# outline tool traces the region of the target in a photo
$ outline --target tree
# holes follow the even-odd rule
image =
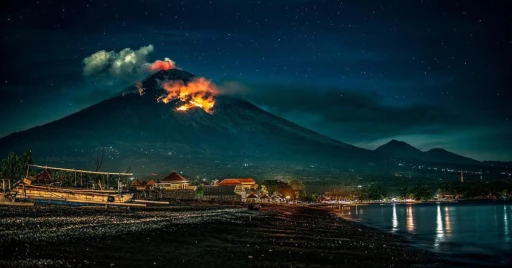
[[[196,192],[195,190],[196,196],[196,197],[200,198],[201,197],[204,195],[204,189],[202,185],[200,185],[196,187]]]
[[[19,179],[17,176],[18,172],[19,160],[19,158],[15,153],[11,152],[6,158],[2,160],[2,164],[1,171],[2,178],[7,179],[11,181],[14,181]]]
[[[33,156],[31,150],[30,150],[26,152],[19,158],[18,169],[18,174],[22,176],[24,176],[26,175],[27,165],[32,164],[34,164],[34,161]]]
[[[260,187],[259,192],[263,195],[268,194],[267,187],[264,185],[260,185]]]
[[[19,157],[15,153],[11,152],[6,158],[2,160],[2,164],[0,170],[0,177],[3,179],[7,179],[13,182],[17,181],[21,179],[26,175],[27,165],[34,163],[32,153],[31,151],[27,151],[23,156]]]
[[[293,179],[288,182],[288,183],[293,190],[296,198],[300,198],[304,196],[305,196],[305,186],[303,182],[297,179]]]

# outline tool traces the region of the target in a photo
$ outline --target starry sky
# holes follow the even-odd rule
[[[118,52],[125,48],[135,50],[152,44],[154,48],[147,60],[170,58],[181,68],[210,79],[226,91],[251,101],[266,110],[333,138],[371,150],[391,139],[403,140],[423,150],[439,147],[479,160],[512,160],[512,92],[511,88],[512,58],[511,4],[504,0],[445,1],[297,0],[242,1],[238,0],[142,1],[52,1],[10,1],[1,11],[1,35],[0,136],[50,122],[87,107],[120,91],[140,78],[135,75],[92,78],[84,75],[84,59],[99,50]]]

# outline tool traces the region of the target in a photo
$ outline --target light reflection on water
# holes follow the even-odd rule
[[[411,233],[414,233],[415,226],[414,222],[414,218],[413,209],[411,204],[408,204],[406,209],[407,217],[407,224],[406,222],[407,231]]]
[[[476,202],[468,203],[460,202],[458,203],[436,203],[402,204],[371,205],[352,207],[343,207],[340,214],[344,217],[365,223],[393,233],[404,235],[421,247],[444,253],[459,255],[477,254],[473,256],[490,256],[492,260],[499,259],[498,263],[505,262],[512,265],[512,244],[511,235],[512,223],[511,219],[512,203],[494,202]]]
[[[436,226],[436,236],[434,246],[437,249],[439,249],[439,246],[441,242],[444,242],[444,234],[442,217],[441,212],[441,206],[438,202],[437,207],[437,211]]]
[[[504,221],[504,233],[505,243],[509,243],[510,242],[509,227],[507,211],[507,207],[505,204],[503,209],[504,211],[503,223]]]
[[[450,208],[447,206],[445,206],[445,215],[444,219],[445,225],[445,234],[447,237],[451,237],[451,231],[452,233],[451,227],[451,223],[452,221],[450,219]]]
[[[393,227],[392,231],[395,232],[398,230],[398,219],[396,209],[396,204],[393,204],[393,214],[392,223]]]

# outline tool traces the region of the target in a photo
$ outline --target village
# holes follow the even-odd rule
[[[160,177],[155,173],[148,179],[139,179],[134,177],[132,173],[121,173],[80,170],[27,164],[26,175],[21,181],[14,181],[2,179],[0,199],[0,205],[32,205],[36,203],[70,205],[138,206],[143,207],[149,204],[154,205],[165,205],[171,202],[201,201],[236,204],[244,203],[251,204],[267,203],[278,204],[288,204],[297,203],[299,195],[304,189],[304,185],[297,181],[286,182],[282,181],[266,181],[267,185],[258,185],[253,178],[225,178],[209,182],[205,180],[192,182],[188,179],[174,171],[168,175]],[[30,169],[42,170],[36,173]]]
[[[250,178],[225,178],[221,180],[214,180],[210,183],[203,181],[195,185],[191,185],[190,181],[176,172],[173,172],[161,179],[152,179],[148,181],[136,179],[133,179],[130,185],[137,193],[139,197],[151,199],[190,200],[195,200],[225,202],[264,203],[290,203],[295,201],[298,194],[292,187],[280,187],[275,191],[270,193],[264,185],[258,185],[254,179]]]

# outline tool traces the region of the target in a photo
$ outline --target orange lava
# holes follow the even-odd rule
[[[160,97],[156,100],[168,103],[172,100],[179,100],[179,107],[175,108],[179,111],[185,111],[194,107],[198,107],[211,114],[215,103],[214,97],[218,91],[214,84],[209,80],[201,77],[186,83],[182,81],[167,81],[162,83],[162,87],[166,92],[167,94]]]

